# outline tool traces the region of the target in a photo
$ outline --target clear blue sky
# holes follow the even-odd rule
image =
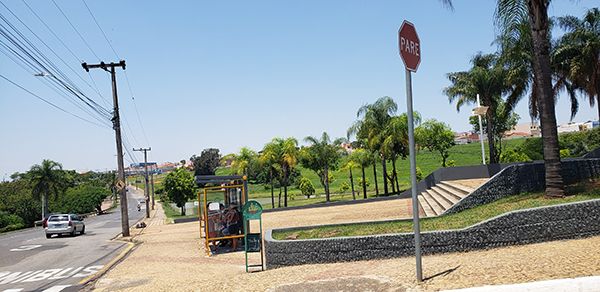
[[[126,72],[117,67],[118,91],[127,150],[124,163],[143,162],[143,154],[130,149],[152,147],[148,160],[160,163],[187,159],[207,148],[218,148],[224,156],[246,146],[257,152],[274,137],[295,137],[302,143],[306,135],[319,136],[325,131],[333,138],[344,137],[360,106],[387,95],[399,104],[398,114],[406,111],[406,94],[404,68],[398,53],[398,29],[404,19],[414,23],[421,41],[422,59],[418,72],[412,75],[414,107],[426,119],[434,118],[447,123],[457,132],[469,130],[470,106],[457,113],[455,104],[450,104],[441,89],[450,85],[444,74],[469,69],[471,57],[478,51],[495,52],[493,18],[495,1],[454,1],[455,12],[448,11],[437,1],[224,1],[74,1],[25,1],[37,15],[20,1],[1,0],[0,14],[19,30],[32,44],[91,99],[108,110],[113,109],[110,76],[99,68],[86,73],[79,63],[118,62],[120,58],[126,61]],[[64,110],[93,122],[88,123],[61,111],[0,78],[0,175],[6,178],[15,172],[24,172],[45,158],[60,162],[65,169],[102,171],[116,168],[115,135],[107,120],[100,122],[48,87],[50,77],[37,77],[9,57],[6,47],[0,47],[0,74]],[[555,0],[550,10],[550,16],[574,15],[580,18],[588,8],[596,7],[599,2]],[[581,99],[579,112],[574,121],[597,120],[597,110]],[[563,97],[557,105],[558,124],[569,122],[569,101]],[[517,110],[522,122],[530,122],[525,98]],[[114,52],[91,16],[86,3],[113,48]],[[0,36],[1,43],[8,44],[7,38]]]

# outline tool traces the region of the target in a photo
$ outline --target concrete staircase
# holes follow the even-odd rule
[[[427,217],[435,216],[439,215],[454,204],[471,193],[473,189],[446,181],[442,181],[433,187],[421,193],[418,198],[421,208],[424,212],[424,216]]]

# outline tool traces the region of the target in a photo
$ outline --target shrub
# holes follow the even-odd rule
[[[310,198],[310,196],[315,194],[315,190],[312,183],[308,178],[304,177],[301,178],[300,189],[303,195],[307,196],[307,198]]]
[[[531,161],[531,160],[526,154],[522,153],[518,153],[513,150],[514,149],[508,148],[506,150],[501,153],[499,161],[500,163],[515,162]]]
[[[24,227],[24,220],[20,217],[14,214],[10,214],[10,213],[4,211],[0,211],[0,232],[5,232],[20,229]]]
[[[560,150],[560,158],[562,158],[569,157],[570,155],[569,149],[562,149],[564,150]]]

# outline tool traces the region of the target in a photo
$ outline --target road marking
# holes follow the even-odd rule
[[[97,274],[99,270],[104,266],[95,266],[81,267],[74,269],[71,267],[64,269],[50,269],[34,271],[20,272],[0,272],[0,285],[9,283],[13,284],[23,282],[35,282],[43,280],[53,280],[67,278],[82,278]],[[67,273],[69,275],[63,275]]]
[[[54,286],[42,291],[43,292],[59,292],[66,288],[72,286],[70,285],[56,285],[58,286]],[[5,292],[19,292],[23,290],[25,288],[17,288],[15,289],[9,289],[2,291]]]
[[[107,268],[123,256],[134,246],[134,244],[130,242],[125,242],[130,246],[126,249],[114,259],[103,267],[97,272],[84,279],[77,284],[83,284],[93,277],[107,269]]]
[[[26,245],[18,248],[11,249],[10,251],[25,251],[34,249],[43,246],[41,245]]]

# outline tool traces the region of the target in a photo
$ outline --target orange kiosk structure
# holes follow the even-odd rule
[[[248,227],[247,221],[242,218],[242,208],[248,201],[247,184],[247,180],[246,176],[235,175],[227,176],[219,176],[203,175],[201,176],[196,176],[194,183],[199,184],[216,184],[221,186],[209,187],[204,187],[203,194],[203,199],[199,198],[202,192],[198,192],[198,202],[204,202],[204,206],[200,206],[203,210],[201,218],[200,231],[201,237],[204,230],[207,255],[211,255],[210,243],[213,243],[213,247],[216,247],[216,242],[227,241],[236,242],[231,245],[237,248],[237,241],[241,238],[245,238],[245,231]],[[226,222],[225,217],[228,216],[238,218],[237,222]],[[237,224],[237,229],[226,225],[227,223],[232,224]],[[229,214],[231,212],[236,212],[237,216]]]

